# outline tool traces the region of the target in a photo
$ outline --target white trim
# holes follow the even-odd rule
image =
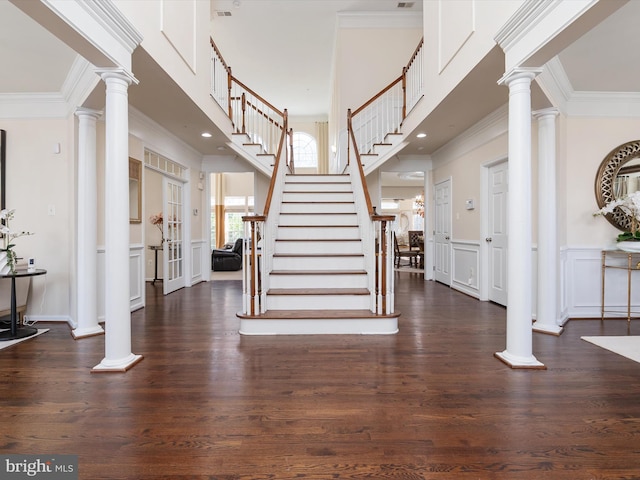
[[[536,79],[544,93],[550,98],[552,102],[565,116],[611,117],[635,117],[640,116],[640,94],[636,92],[605,92],[575,91],[557,55],[545,64],[543,72]]]

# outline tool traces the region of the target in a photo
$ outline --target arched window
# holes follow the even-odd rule
[[[318,164],[317,144],[315,138],[304,132],[294,132],[293,137],[293,149],[294,163],[296,168],[317,168]]]

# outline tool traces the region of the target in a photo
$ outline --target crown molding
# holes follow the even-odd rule
[[[576,91],[575,92],[560,60],[557,56],[545,64],[543,73],[536,78],[541,88],[554,105],[566,116],[615,117],[640,117],[640,93],[635,92]]]
[[[509,49],[535,27],[542,17],[548,13],[553,7],[557,0],[527,0],[521,6],[495,35],[494,39],[505,52]]]
[[[67,116],[69,109],[67,101],[60,93],[54,92],[55,93],[0,94],[0,118],[5,119],[22,119],[45,118],[62,118]]]
[[[422,28],[423,24],[423,19],[422,12],[417,12],[413,13],[409,12],[339,12],[337,15],[337,28]]]
[[[93,1],[84,1],[76,0],[76,6],[84,11],[107,31],[131,54],[142,41],[143,37],[115,5],[111,0]],[[70,0],[41,0],[45,5],[61,17],[68,21],[67,17],[58,6]]]
[[[129,105],[128,111],[129,125],[129,133],[143,140],[144,146],[149,148],[155,152],[162,155],[187,168],[194,167],[187,161],[174,160],[177,156],[167,150],[166,145],[160,145],[156,138],[163,139],[163,142],[167,140],[173,145],[177,145],[182,149],[191,153],[194,158],[198,158],[200,162],[204,155],[186,143],[164,127],[157,123],[135,108]]]
[[[508,104],[505,104],[459,135],[440,148],[431,155],[434,168],[438,168],[458,158],[463,155],[480,147],[501,135],[508,133]]]
[[[74,61],[68,74],[59,92],[10,93],[0,94],[0,118],[26,119],[31,118],[66,118],[74,111],[94,89],[100,80],[93,69],[92,65],[79,54]]]

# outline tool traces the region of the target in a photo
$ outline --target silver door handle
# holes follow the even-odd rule
[[[488,243],[492,242],[492,238],[490,237],[488,237],[485,239]]]

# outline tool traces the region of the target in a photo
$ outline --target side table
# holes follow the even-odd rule
[[[623,250],[602,250],[602,278],[601,307],[601,320],[604,320],[606,311],[605,302],[605,291],[606,269],[613,269],[626,271],[627,283],[627,320],[629,324],[632,317],[632,313],[636,313],[631,311],[632,283],[632,272],[636,271],[640,271],[640,253],[621,251]],[[616,312],[612,311],[609,313],[623,313],[619,311]],[[619,260],[615,264],[615,259]]]
[[[163,280],[158,278],[158,251],[162,251],[163,249],[163,245],[150,245],[148,248],[153,251],[154,251],[155,257],[154,279],[151,284],[154,285],[156,280]]]
[[[0,278],[11,278],[11,325],[9,330],[0,332],[0,341],[4,341],[25,338],[36,334],[39,329],[32,327],[27,327],[23,326],[18,329],[17,314],[16,287],[16,278],[37,276],[46,274],[48,272],[43,269],[38,269],[30,271],[22,268],[14,273],[0,274]]]

